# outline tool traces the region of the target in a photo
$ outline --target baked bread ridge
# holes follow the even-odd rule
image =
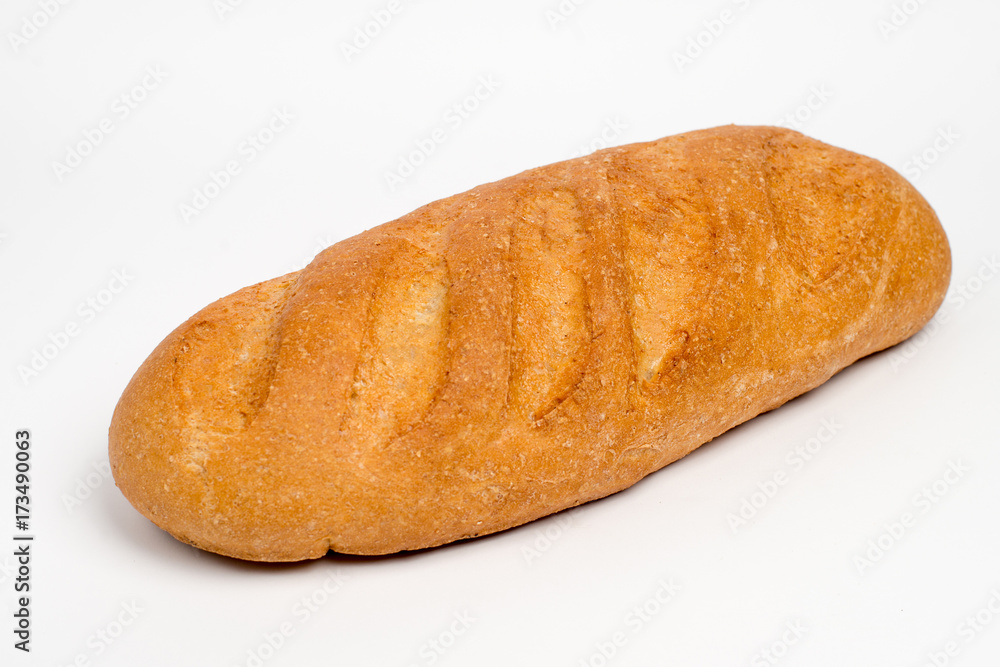
[[[116,484],[141,513],[185,543],[248,560],[287,561],[321,557],[329,551],[371,555],[423,548],[505,529],[620,491],[734,426],[817,386],[851,362],[908,338],[933,317],[951,278],[948,241],[931,207],[901,175],[875,160],[779,128],[724,126],[611,149],[528,171],[436,202],[329,247],[301,271],[248,287],[209,305],[171,333],[136,372],[116,408],[109,433],[109,453]]]

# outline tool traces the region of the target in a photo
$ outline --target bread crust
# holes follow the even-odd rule
[[[780,128],[725,126],[607,150],[529,171],[437,202],[329,247],[301,271],[245,288],[206,307],[170,334],[137,371],[114,412],[109,435],[110,460],[117,485],[140,512],[182,541],[215,552],[249,560],[290,561],[321,557],[329,550],[353,554],[388,554],[495,532],[622,490],[731,428],[824,382],[853,361],[904,340],[928,322],[945,296],[951,269],[948,242],[932,208],[899,174],[877,161]]]

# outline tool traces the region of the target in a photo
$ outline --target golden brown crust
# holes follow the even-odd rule
[[[910,337],[932,316],[943,298],[950,276],[950,253],[943,230],[930,206],[902,177],[881,163],[779,128],[727,126],[618,148],[528,171],[441,201],[330,247],[300,272],[246,288],[207,307],[168,336],[136,373],[116,409],[110,431],[110,456],[116,482],[139,511],[183,541],[240,559],[282,561],[321,557],[327,552],[381,554],[436,545],[504,529],[620,490],[742,422],[813,388],[851,362]]]

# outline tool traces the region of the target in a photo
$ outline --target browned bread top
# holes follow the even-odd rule
[[[603,151],[537,169],[442,200],[328,248],[303,270],[244,289],[205,308],[170,334],[138,370],[116,408],[110,431],[110,456],[116,482],[137,509],[178,538],[209,550],[245,559],[281,561],[320,557],[329,550],[375,555],[431,546],[504,529],[620,490],[740,423],[807,391],[859,358],[915,334],[939,307],[950,278],[950,253],[943,230],[930,206],[900,175],[879,162],[779,128],[726,126]]]

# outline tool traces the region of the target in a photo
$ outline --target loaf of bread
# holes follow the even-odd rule
[[[900,175],[881,163],[780,128],[726,126],[617,148],[532,170],[440,201],[331,246],[301,271],[245,288],[206,307],[170,334],[137,371],[115,410],[109,436],[112,473],[125,496],[147,518],[185,543],[245,560],[288,561],[321,557],[329,551],[377,555],[423,548],[506,529],[620,491],[725,431],[818,385],[855,360],[909,338],[930,319],[944,297],[950,275],[950,250],[932,208]]]

